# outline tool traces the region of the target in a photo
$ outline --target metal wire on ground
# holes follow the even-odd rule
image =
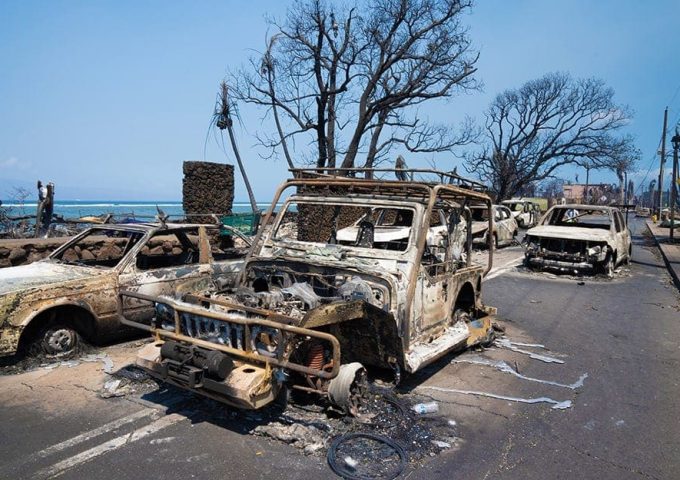
[[[359,432],[355,432],[339,436],[334,439],[329,448],[327,455],[327,461],[332,470],[338,475],[348,480],[372,480],[381,478],[392,480],[399,476],[405,469],[407,462],[407,458],[405,450],[397,443],[385,436],[376,434]],[[336,457],[339,446],[358,438],[365,438],[388,446],[399,456],[399,462],[395,469],[384,477],[370,476],[364,475],[354,470],[347,466],[339,464]]]

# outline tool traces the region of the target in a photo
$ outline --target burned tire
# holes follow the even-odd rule
[[[328,388],[329,399],[333,405],[339,408],[345,413],[355,416],[359,416],[361,407],[362,407],[368,387],[366,370],[361,363],[357,362],[341,365],[338,375],[330,381]]]
[[[75,353],[79,350],[83,342],[81,337],[77,330],[66,322],[56,322],[39,330],[32,343],[30,353],[35,354],[46,354],[52,356],[64,356]]]

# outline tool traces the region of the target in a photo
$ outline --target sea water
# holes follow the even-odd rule
[[[158,214],[157,207],[167,215],[177,218],[185,215],[180,201],[129,201],[125,200],[115,201],[92,201],[70,200],[56,200],[54,210],[54,214],[68,218],[76,218],[112,214],[118,217],[132,217],[152,220]],[[35,215],[37,207],[35,201],[19,204],[12,201],[3,201],[2,206],[7,208],[12,216]],[[250,203],[244,202],[234,202],[232,209],[233,213],[246,213],[252,211]],[[269,207],[269,203],[258,203],[258,209],[264,210]]]

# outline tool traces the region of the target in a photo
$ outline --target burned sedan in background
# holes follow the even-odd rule
[[[522,199],[512,199],[501,202],[503,206],[508,208],[517,222],[520,228],[531,228],[537,224],[541,216],[540,207],[536,202]]]
[[[507,207],[499,205],[493,205],[491,211],[491,222],[489,222],[489,211],[485,208],[481,206],[471,206],[472,219],[472,223],[471,227],[473,243],[476,245],[488,245],[491,241],[495,247],[506,246],[512,244],[518,233],[518,224],[511,212]]]
[[[604,273],[610,277],[618,264],[629,262],[632,254],[631,236],[622,214],[617,208],[602,206],[578,205],[559,205],[551,208],[544,217],[540,225],[527,231],[525,239],[525,264],[529,267],[553,269],[568,272],[590,271]]]
[[[481,290],[485,267],[471,263],[471,212],[467,205],[480,205],[490,211],[491,201],[485,194],[448,184],[325,177],[288,180],[277,192],[257,236],[237,286],[230,288],[197,291],[178,300],[122,292],[121,322],[150,331],[157,339],[139,351],[138,365],[163,380],[240,408],[260,408],[291,389],[326,398],[332,406],[356,414],[368,366],[392,370],[398,381],[402,372],[415,372],[450,351],[492,340],[495,309],[482,305]],[[124,307],[126,300],[146,301],[155,306],[156,315],[150,327],[131,320]],[[289,194],[277,216],[272,212],[285,193]]]
[[[232,247],[230,243],[219,240],[218,226],[212,225],[168,224],[140,223],[99,226],[87,230],[65,243],[47,258],[28,265],[0,269],[0,356],[11,355],[21,350],[52,355],[67,354],[77,348],[81,340],[96,342],[116,337],[122,332],[117,316],[117,295],[120,288],[148,294],[173,294],[182,283],[219,277],[222,281],[233,280],[243,262],[247,250]],[[152,312],[142,307],[128,309],[139,319],[149,317]]]

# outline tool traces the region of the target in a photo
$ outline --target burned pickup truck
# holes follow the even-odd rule
[[[576,273],[582,271],[601,273],[611,276],[617,264],[630,262],[632,247],[630,232],[619,209],[613,207],[584,205],[559,205],[551,208],[542,219],[541,224],[527,231],[525,239],[525,264],[531,268],[543,268]]]
[[[490,245],[488,267],[471,263],[471,206],[492,207],[488,195],[455,185],[425,182],[358,179],[330,176],[290,179],[279,188],[265,216],[236,287],[197,291],[178,298],[146,296],[122,291],[121,322],[150,331],[157,340],[141,349],[136,363],[156,377],[234,406],[255,409],[265,405],[290,388],[326,397],[334,406],[355,413],[367,366],[393,370],[397,380],[402,372],[414,372],[453,350],[492,341],[495,309],[483,305],[481,298],[482,278],[491,266],[494,245]],[[150,327],[130,319],[123,307],[129,299],[153,303],[156,315]],[[273,210],[283,202],[278,214]]]

